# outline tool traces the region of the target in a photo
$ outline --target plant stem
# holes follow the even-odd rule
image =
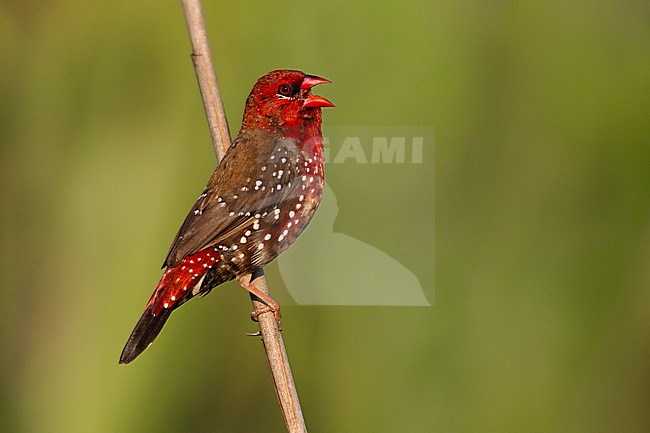
[[[218,160],[221,160],[231,143],[230,133],[217,82],[210,49],[200,0],[181,0],[190,37],[192,48],[192,58],[208,123],[213,144]],[[257,318],[266,356],[272,375],[277,396],[280,404],[288,433],[306,433],[307,431],[285,348],[283,339],[273,313],[269,311],[258,314]],[[266,280],[263,273],[249,283],[265,293],[269,293]],[[265,304],[259,301],[255,296],[251,295],[255,311],[265,311]],[[245,276],[243,280],[251,280]]]

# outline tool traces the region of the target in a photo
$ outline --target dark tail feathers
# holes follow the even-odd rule
[[[131,334],[121,354],[119,364],[127,364],[131,362],[145,350],[154,340],[158,335],[171,314],[172,308],[164,309],[158,314],[154,316],[152,310],[152,306],[148,306],[145,310]]]

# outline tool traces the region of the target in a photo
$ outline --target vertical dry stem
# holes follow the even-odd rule
[[[192,46],[192,57],[213,143],[218,159],[222,158],[231,143],[228,125],[220,95],[214,69],[200,0],[181,0],[184,11]],[[282,337],[273,313],[267,312],[258,315],[258,322],[266,355],[273,378],[275,388],[282,411],[286,426],[289,433],[306,433],[307,431],[289,364]],[[265,277],[262,275],[250,283],[268,295],[268,289]],[[251,295],[255,311],[263,311],[265,305]]]

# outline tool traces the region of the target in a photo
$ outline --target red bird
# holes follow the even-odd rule
[[[326,79],[293,70],[275,70],[257,80],[247,99],[240,131],[187,216],[173,242],[163,266],[167,268],[122,351],[119,362],[123,365],[132,361],[154,341],[173,310],[197,295],[204,296],[221,283],[249,274],[259,274],[262,268],[292,244],[309,223],[321,200],[324,183],[321,120],[321,107],[334,107],[329,100],[311,93],[312,86],[331,82]],[[278,316],[279,306],[270,298],[249,285],[248,290],[260,298]]]

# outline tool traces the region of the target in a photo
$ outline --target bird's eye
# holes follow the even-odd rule
[[[285,96],[290,96],[292,92],[292,89],[290,85],[286,84],[279,85],[277,93],[280,95]]]

